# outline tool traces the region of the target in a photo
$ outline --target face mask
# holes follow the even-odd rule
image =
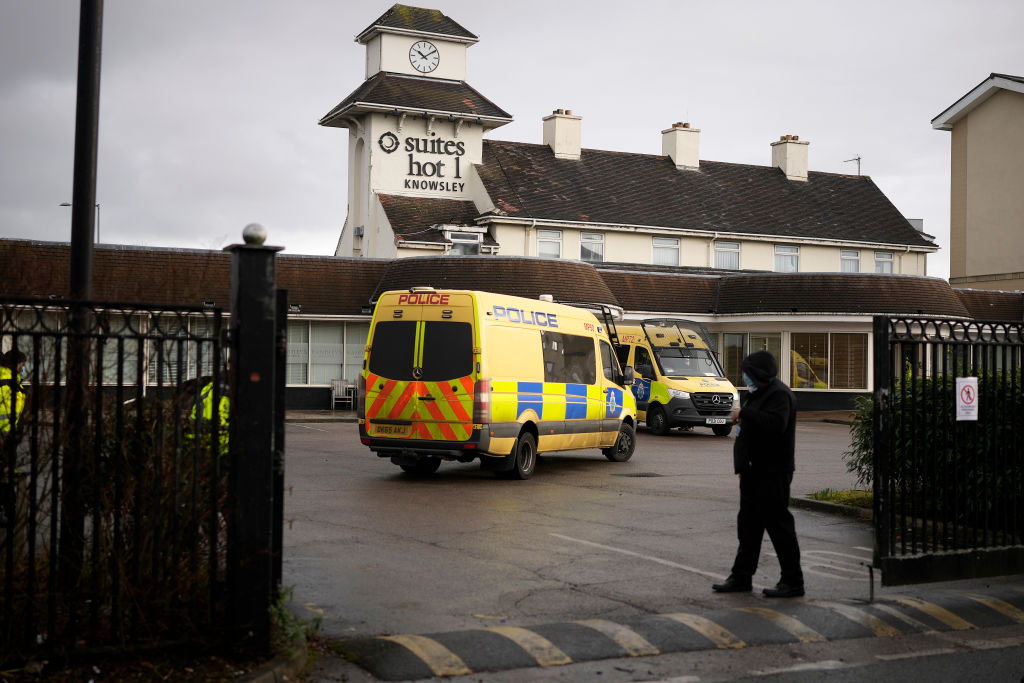
[[[742,378],[745,383],[750,391],[753,392],[757,390],[757,385],[748,374],[744,372]]]

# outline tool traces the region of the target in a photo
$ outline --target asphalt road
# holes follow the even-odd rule
[[[293,611],[321,615],[323,636],[373,644],[374,651],[360,656],[384,662],[374,673],[395,680],[431,677],[416,657],[402,670],[411,639],[380,648],[380,635],[437,634],[455,646],[481,632],[519,638],[523,627],[572,640],[569,625],[585,622],[590,629],[626,624],[656,643],[657,656],[623,659],[579,645],[570,665],[542,669],[551,680],[588,680],[599,669],[603,680],[667,680],[699,665],[706,667],[703,680],[756,672],[759,676],[814,662],[849,661],[852,653],[866,647],[868,664],[891,661],[873,659],[874,623],[854,609],[861,623],[835,604],[867,602],[872,592],[867,565],[871,560],[872,532],[866,523],[810,511],[795,510],[809,595],[801,601],[780,601],[828,642],[798,643],[800,648],[821,647],[821,652],[792,654],[762,637],[756,609],[783,607],[756,594],[717,595],[709,585],[727,574],[735,550],[736,478],[731,472],[731,440],[700,430],[656,437],[641,431],[632,461],[612,464],[596,450],[542,456],[533,478],[524,482],[500,480],[473,464],[444,464],[434,476],[414,479],[360,445],[353,423],[287,424],[284,584],[294,589]],[[847,426],[820,422],[800,422],[793,496],[854,486],[841,457],[850,440]],[[694,638],[692,616],[685,637],[666,629],[664,615],[707,615],[728,623],[748,641],[726,661],[706,641],[718,637],[718,647],[734,647],[703,620]],[[474,644],[461,646],[476,653],[472,670],[511,669],[488,680],[542,680],[537,667],[522,679],[523,664],[496,644]],[[755,588],[774,585],[779,567],[766,540]],[[340,680],[363,675],[356,668],[341,674],[322,661],[315,680]],[[1002,646],[1020,657],[1020,631],[1002,635]],[[905,592],[880,587],[876,576],[874,592],[879,599]],[[851,641],[837,654],[827,650]],[[737,670],[733,663],[756,658]],[[996,619],[985,626],[1010,626]],[[580,664],[592,654],[597,663]],[[932,589],[958,588],[947,583]]]

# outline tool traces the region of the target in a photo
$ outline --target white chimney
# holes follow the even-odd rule
[[[771,143],[772,151],[772,165],[781,169],[789,180],[808,181],[808,148],[809,142],[799,140],[799,136],[791,135],[785,135],[780,137],[779,141]]]
[[[689,169],[693,170],[699,168],[699,136],[700,130],[691,128],[689,123],[678,122],[673,124],[671,128],[662,131],[662,155],[669,156],[675,164],[677,169]]]
[[[543,118],[543,142],[552,149],[556,158],[565,159],[579,160],[581,156],[581,117],[572,115],[572,110],[557,109],[549,116]]]

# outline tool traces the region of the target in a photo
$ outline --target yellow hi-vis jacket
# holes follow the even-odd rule
[[[201,406],[203,423],[201,428],[203,432],[208,434],[209,424],[213,420],[214,384],[212,381],[204,385],[200,393],[200,400],[198,404],[193,406],[191,413],[192,421],[194,425],[197,418],[197,411]],[[229,430],[230,402],[226,394],[222,393],[219,402],[219,408],[220,450],[222,454],[227,453],[229,440]],[[188,432],[187,438],[192,439],[192,432]]]
[[[15,426],[24,408],[25,400],[25,392],[22,386],[20,376],[9,367],[0,367],[0,434],[7,433]]]

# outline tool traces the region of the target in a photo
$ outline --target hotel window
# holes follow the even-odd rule
[[[653,237],[653,265],[677,266],[679,263],[679,238],[674,238]]]
[[[553,230],[537,230],[537,255],[542,258],[557,259],[561,258],[562,236],[561,231]]]
[[[841,268],[841,272],[846,273],[855,273],[860,272],[860,254],[859,250],[840,250]]]
[[[867,390],[867,333],[793,333],[791,337],[790,370],[790,385],[795,388]]]
[[[594,263],[600,263],[604,261],[604,233],[581,232],[581,245],[580,249],[582,261]]]
[[[775,272],[799,272],[799,247],[795,246],[789,246],[775,245]]]
[[[286,381],[287,385],[329,385],[332,379],[343,379],[354,382],[359,378],[364,352],[370,324],[358,322],[293,320],[288,322],[287,337]]]
[[[722,269],[739,270],[740,266],[740,243],[736,242],[715,241],[715,267]]]
[[[776,333],[771,334],[759,333],[724,333],[722,359],[726,377],[739,389],[745,389],[745,384],[742,379],[741,363],[746,356],[755,351],[766,350],[773,354],[777,361],[782,358],[781,349],[781,335]]]
[[[476,233],[460,232],[450,232],[446,235],[451,242],[451,247],[448,253],[451,255],[476,255],[480,254],[481,235]]]
[[[889,252],[875,251],[875,273],[893,273],[893,252]]]

